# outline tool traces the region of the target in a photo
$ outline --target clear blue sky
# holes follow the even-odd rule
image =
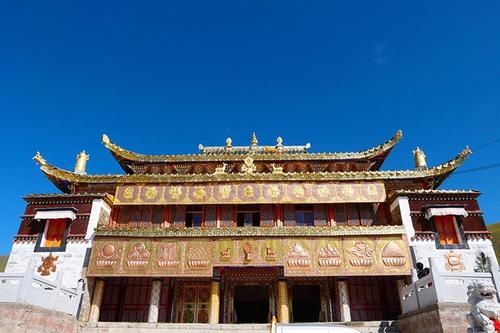
[[[405,136],[384,165],[384,169],[413,168],[412,149],[420,145],[427,154],[430,166],[453,158],[466,144],[474,149],[500,138],[500,2],[496,1],[391,1],[231,1],[160,1],[153,3],[120,1],[76,2],[4,1],[0,3],[0,89],[2,173],[0,254],[8,252],[25,207],[22,197],[29,193],[59,192],[42,174],[31,158],[38,149],[49,162],[64,168],[73,169],[75,155],[84,148],[92,155],[87,168],[91,174],[122,172],[99,140],[102,132],[123,146],[143,153],[194,153],[198,144],[223,144],[226,136],[232,136],[234,144],[248,144],[252,130],[256,131],[262,144],[272,144],[280,134],[286,144],[312,143],[312,151],[345,151],[360,150],[385,141],[401,128]],[[480,203],[488,223],[500,221],[500,167],[472,172],[456,173],[441,188],[478,189],[483,192]],[[500,163],[500,142],[473,153],[461,171]]]

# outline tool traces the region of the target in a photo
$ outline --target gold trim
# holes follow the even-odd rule
[[[314,237],[337,236],[353,236],[376,235],[399,235],[405,233],[404,227],[399,225],[383,226],[337,226],[315,227],[225,227],[189,228],[135,227],[126,225],[118,227],[114,227],[107,225],[97,226],[96,232],[96,236],[139,237],[164,237],[187,238],[210,237],[241,237],[245,236],[266,237]]]
[[[386,152],[391,149],[399,142],[402,137],[402,132],[400,129],[393,137],[384,143],[374,147],[358,152],[317,153],[288,153],[284,152],[278,153],[274,150],[270,150],[266,154],[266,150],[252,153],[252,158],[257,161],[260,160],[337,160],[346,160],[367,159],[375,157]],[[241,161],[246,155],[232,153],[235,149],[225,150],[218,154],[194,154],[172,155],[152,155],[137,153],[123,148],[112,142],[106,134],[103,134],[102,142],[107,149],[119,160],[128,160],[134,162],[191,162],[224,161]]]
[[[376,180],[399,179],[417,179],[433,177],[444,175],[451,172],[460,166],[467,158],[471,153],[470,149],[467,147],[458,154],[458,155],[448,162],[427,169],[417,170],[373,171],[329,172],[315,172],[265,173],[257,173],[245,174],[241,173],[213,174],[196,174],[192,175],[174,174],[137,174],[115,175],[111,174],[105,175],[85,175],[58,168],[50,164],[38,153],[34,158],[40,166],[40,168],[48,177],[72,183],[111,183],[122,184],[145,183],[200,183],[223,182],[238,182],[247,180],[254,181],[357,181]]]

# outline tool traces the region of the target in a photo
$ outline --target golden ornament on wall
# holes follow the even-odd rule
[[[132,199],[132,198],[134,194],[134,188],[130,186],[126,188],[124,192],[123,197],[126,199]]]
[[[372,255],[373,255],[373,251],[366,242],[360,241],[355,243],[355,245],[347,251],[349,253],[355,256],[356,258],[351,259],[350,262],[352,266],[371,266],[373,262]]]
[[[462,255],[453,251],[448,252],[450,253],[444,254],[445,260],[445,266],[446,270],[453,272],[458,272],[463,271],[465,270],[465,266],[462,257]]]
[[[148,200],[150,200],[154,199],[157,195],[158,192],[157,191],[156,187],[149,187],[146,189],[145,196]]]
[[[319,255],[318,264],[322,267],[336,267],[340,266],[342,260],[339,251],[334,247],[333,247],[329,244],[327,244],[327,245],[319,250]]]
[[[143,243],[138,243],[134,245],[134,247],[128,252],[127,257],[127,259],[126,263],[128,267],[133,268],[144,268],[149,261],[150,257],[150,252],[148,251]]]
[[[179,186],[174,186],[169,189],[169,193],[172,198],[176,200],[179,199],[182,194],[182,188]]]
[[[42,273],[39,275],[43,276],[47,276],[52,272],[56,272],[56,261],[58,260],[58,256],[54,256],[51,252],[48,256],[44,257],[41,258],[42,264],[37,268],[37,272]]]
[[[406,258],[400,247],[394,242],[390,241],[385,246],[381,254],[383,263],[387,266],[404,266],[406,263]]]
[[[305,249],[299,243],[295,243],[290,249],[288,256],[289,257],[288,261],[288,265],[291,267],[306,267],[310,266],[311,262],[310,256],[309,255]]]
[[[179,245],[175,243],[171,242],[167,243],[161,244],[160,249],[160,253],[158,262],[158,266],[163,268],[168,267],[175,267],[179,264],[178,255],[179,249]]]
[[[116,257],[117,259],[118,252],[115,245],[112,243],[105,243],[97,253],[96,262],[96,266],[100,268],[107,268],[112,267],[117,261]]]

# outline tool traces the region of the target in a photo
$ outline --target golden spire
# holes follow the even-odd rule
[[[257,146],[258,144],[258,142],[255,132],[253,132],[251,142],[251,146]]]
[[[224,147],[228,148],[231,148],[232,146],[232,139],[229,137],[227,137],[226,142],[225,140],[226,146]]]
[[[425,153],[418,147],[413,151],[413,152],[415,164],[415,168],[418,169],[425,169],[427,168],[426,157]]]
[[[86,174],[86,166],[88,159],[89,161],[89,156],[84,150],[76,156],[76,162],[74,170],[75,173],[80,174]]]

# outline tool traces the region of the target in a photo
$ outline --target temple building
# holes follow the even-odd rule
[[[386,171],[380,167],[403,135],[400,131],[383,144],[359,152],[339,153],[312,153],[309,144],[287,146],[279,136],[274,145],[260,145],[254,133],[246,146],[235,146],[229,137],[223,146],[199,146],[199,153],[183,155],[145,155],[122,148],[103,135],[103,143],[125,172],[117,175],[92,175],[86,173],[87,153],[78,154],[74,172],[50,165],[38,152],[35,158],[43,173],[62,192],[57,194],[31,194],[26,197],[27,206],[6,268],[6,272],[23,272],[27,269],[53,280],[62,271],[62,282],[71,289],[82,279],[86,286],[79,314],[79,321],[101,322],[234,323],[268,323],[276,316],[278,323],[384,321],[397,320],[402,312],[401,294],[403,287],[418,279],[432,257],[443,272],[475,272],[479,254],[495,257],[477,199],[479,192],[438,189],[444,180],[467,159],[471,151],[467,148],[447,162],[430,167],[421,148],[414,151],[415,169]]]

